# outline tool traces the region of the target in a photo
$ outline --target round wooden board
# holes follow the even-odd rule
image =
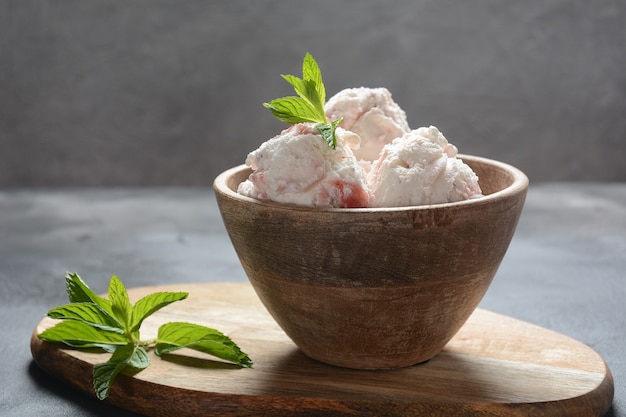
[[[150,352],[151,365],[140,373],[118,375],[106,401],[122,408],[149,416],[273,416],[290,415],[451,416],[603,416],[611,406],[614,389],[612,377],[603,359],[589,347],[566,336],[509,317],[478,309],[441,354],[426,363],[403,369],[379,371],[352,370],[325,365],[303,355],[282,331],[263,307],[248,283],[218,283],[145,287],[128,290],[132,301],[155,291],[188,291],[189,299],[168,306],[145,321],[142,327],[142,339],[154,338],[160,324],[171,321],[188,321],[215,328],[229,335],[254,361],[253,368],[240,368],[189,350],[182,350],[161,358]],[[31,349],[34,360],[43,370],[93,396],[91,373],[93,364],[107,361],[110,355],[61,348],[42,341],[36,336],[55,322],[47,317],[37,325],[31,340]]]

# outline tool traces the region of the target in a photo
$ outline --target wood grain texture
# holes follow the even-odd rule
[[[158,326],[165,322],[179,320],[193,322],[217,328],[230,336],[254,361],[254,368],[242,369],[207,357],[192,351],[182,351],[159,358],[150,352],[151,366],[140,373],[119,375],[106,401],[123,408],[149,416],[261,416],[266,415],[393,416],[602,416],[610,408],[614,387],[611,374],[602,358],[589,347],[566,336],[508,317],[478,309],[440,354],[424,364],[389,371],[367,371],[335,367],[312,360],[300,352],[264,309],[251,286],[246,283],[218,283],[177,285],[139,288],[128,291],[133,300],[155,291],[190,291],[189,299],[167,307],[146,320],[142,328],[142,338],[155,337]],[[43,370],[92,396],[91,375],[93,364],[107,360],[109,355],[65,349],[42,341],[36,336],[55,322],[47,317],[37,325],[31,340],[32,357]]]

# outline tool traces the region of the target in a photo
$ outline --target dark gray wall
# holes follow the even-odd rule
[[[243,162],[247,153],[283,128],[260,103],[292,92],[279,73],[299,74],[302,57],[307,50],[320,62],[329,94],[350,86],[387,86],[408,115],[412,127],[435,124],[463,152],[507,161],[526,171],[532,180],[626,180],[626,2],[614,0],[436,1],[303,1],[239,0],[217,1],[175,0],[63,1],[0,0],[0,187],[111,185],[209,185],[220,171]]]

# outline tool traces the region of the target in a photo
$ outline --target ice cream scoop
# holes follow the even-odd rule
[[[358,160],[372,161],[378,158],[379,153],[384,145],[410,131],[405,112],[400,107],[392,98],[391,93],[385,88],[361,88],[344,89],[329,99],[325,106],[326,115],[330,121],[343,117],[342,128],[349,130],[359,135],[361,141],[359,149],[353,151]]]
[[[239,185],[238,192],[243,195],[258,199],[307,206],[353,208],[368,206],[369,198],[364,170],[358,163],[352,151],[353,147],[358,147],[359,139],[355,134],[340,128],[336,130],[337,144],[336,149],[332,149],[319,133],[313,123],[302,123],[294,125],[262,144],[259,148],[248,155],[245,163],[254,170],[248,179]]]
[[[457,157],[457,150],[435,126],[414,129],[384,146],[379,157],[373,164],[367,178],[370,194],[370,207],[387,207],[408,206],[454,202],[482,196],[477,176],[470,167]]]

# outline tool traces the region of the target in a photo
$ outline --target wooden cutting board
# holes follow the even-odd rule
[[[151,366],[139,373],[118,375],[107,401],[121,408],[149,416],[263,416],[304,415],[353,416],[603,416],[611,406],[614,389],[611,373],[602,358],[589,347],[568,337],[509,317],[478,309],[442,352],[426,363],[403,369],[380,371],[349,370],[322,364],[303,355],[277,325],[263,307],[248,283],[220,283],[216,284],[192,284],[137,288],[128,292],[133,301],[154,291],[188,291],[189,299],[168,306],[145,321],[142,327],[142,339],[155,337],[158,326],[168,321],[187,321],[213,327],[229,335],[254,361],[254,367],[241,369],[189,350],[158,358],[150,351]],[[93,364],[108,360],[109,355],[66,349],[42,341],[36,336],[55,322],[47,317],[38,324],[32,336],[31,347],[34,360],[44,371],[93,396],[91,377]]]

